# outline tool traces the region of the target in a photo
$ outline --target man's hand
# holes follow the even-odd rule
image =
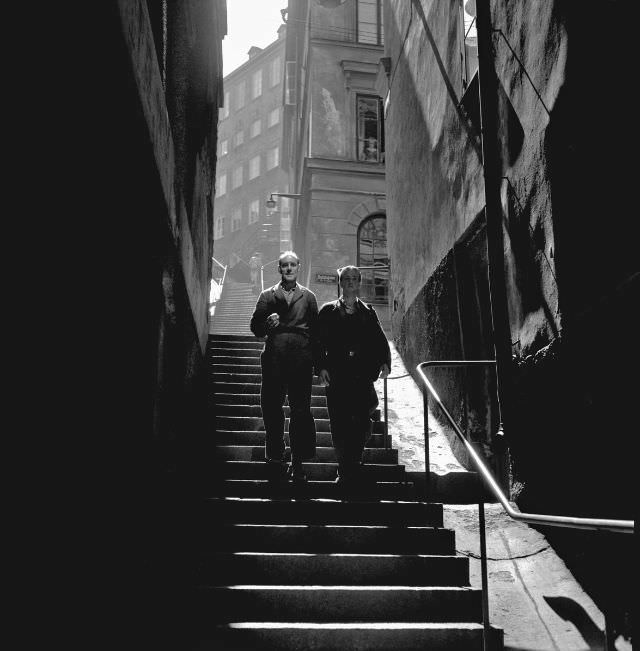
[[[379,378],[385,378],[389,376],[390,370],[389,366],[385,363],[381,366]]]
[[[266,320],[266,324],[267,328],[271,329],[276,328],[279,324],[279,316],[277,313],[273,313],[268,316]]]
[[[318,374],[319,379],[322,386],[329,386],[330,384],[330,377],[329,373],[327,369],[321,369],[319,373]]]

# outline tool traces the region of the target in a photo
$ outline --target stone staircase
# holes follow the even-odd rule
[[[208,496],[201,503],[197,519],[198,555],[193,578],[194,591],[191,612],[192,649],[276,650],[481,649],[483,636],[481,592],[470,586],[468,558],[455,553],[455,531],[443,528],[443,504],[421,501],[398,461],[398,450],[384,447],[384,424],[378,419],[365,452],[364,470],[372,486],[364,497],[341,497],[334,481],[338,469],[331,441],[324,388],[314,383],[311,400],[317,429],[317,456],[305,465],[310,484],[299,492],[290,487],[276,495],[270,494],[264,460],[264,434],[259,404],[260,375],[259,356],[263,343],[252,336],[216,334],[209,337],[209,355],[215,415],[216,456]],[[493,649],[502,649],[502,629],[490,629]]]
[[[216,302],[215,313],[211,318],[209,331],[210,335],[225,334],[233,334],[253,336],[249,327],[250,320],[254,310],[258,296],[255,292],[251,283],[242,283],[227,277],[225,281],[220,299]]]

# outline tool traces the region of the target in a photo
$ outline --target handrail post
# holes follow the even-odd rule
[[[422,392],[423,394],[423,411],[424,433],[424,448],[425,470],[425,499],[428,499],[430,495],[430,466],[429,421],[428,411],[429,409],[429,401],[428,392],[423,388]]]
[[[486,545],[485,513],[484,506],[484,502],[480,501],[478,505],[479,511],[480,556],[481,566],[482,602],[483,634],[483,651],[487,651],[491,648],[490,643],[490,618],[489,611],[488,588],[487,556]]]
[[[384,448],[389,450],[390,446],[388,428],[388,398],[387,383],[387,379],[385,376],[383,379],[384,395]]]

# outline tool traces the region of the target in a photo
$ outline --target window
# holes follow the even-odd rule
[[[357,26],[358,34],[357,38],[358,42],[379,45],[383,45],[384,41],[383,15],[382,6],[382,0],[357,0]]]
[[[259,155],[252,158],[249,163],[249,179],[253,179],[260,175],[260,157]]]
[[[246,89],[246,85],[245,81],[241,81],[236,88],[237,106],[238,109],[243,107],[245,103]]]
[[[225,119],[229,116],[230,102],[230,94],[227,90],[224,95],[223,105],[220,110],[220,118]]]
[[[368,162],[380,162],[384,160],[384,131],[382,105],[381,99],[373,96],[356,95],[357,107],[357,160]]]
[[[252,138],[257,136],[260,135],[261,131],[261,121],[262,120],[258,119],[251,124],[250,131],[250,137]]]
[[[233,175],[233,179],[232,183],[233,189],[235,189],[241,186],[243,182],[243,168],[241,164],[234,170]]]
[[[387,303],[388,299],[389,271],[389,262],[387,250],[386,225],[386,218],[384,214],[375,214],[366,218],[359,226],[357,236],[357,265],[363,267],[381,267],[377,269],[365,269],[361,270],[362,277],[361,296],[365,301],[376,303]]]
[[[252,99],[257,97],[261,95],[262,91],[262,70],[258,70],[253,74],[252,79]]]
[[[296,105],[296,61],[287,61],[286,64],[285,87],[285,105]]]
[[[249,224],[256,223],[259,219],[260,201],[257,199],[250,203],[249,210]]]
[[[271,61],[270,66],[270,70],[271,86],[273,87],[281,82],[282,63],[280,57],[277,57]]]
[[[225,139],[220,142],[219,151],[219,155],[220,157],[224,156],[228,154],[228,141],[229,140]]]
[[[244,132],[243,130],[239,130],[235,135],[235,146],[236,148],[243,144],[244,140]]]
[[[232,212],[231,221],[231,232],[239,230],[241,226],[242,216],[241,208],[237,208]]]
[[[219,175],[215,196],[217,197],[222,196],[226,193],[227,177],[226,173]]]
[[[267,151],[267,161],[266,165],[268,170],[272,169],[278,166],[279,162],[279,149],[277,146]]]
[[[224,235],[224,231],[226,219],[224,216],[220,216],[215,219],[214,224],[214,240],[222,238]]]
[[[275,109],[268,113],[268,126],[269,128],[279,123],[280,117],[280,110],[279,108],[275,108]]]

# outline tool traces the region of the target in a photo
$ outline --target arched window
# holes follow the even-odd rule
[[[359,267],[380,267],[369,269],[361,269],[362,281],[360,295],[363,300],[371,303],[384,304],[388,303],[389,261],[387,249],[386,228],[386,218],[384,214],[379,213],[371,215],[363,220],[358,228],[357,239],[357,263]]]

